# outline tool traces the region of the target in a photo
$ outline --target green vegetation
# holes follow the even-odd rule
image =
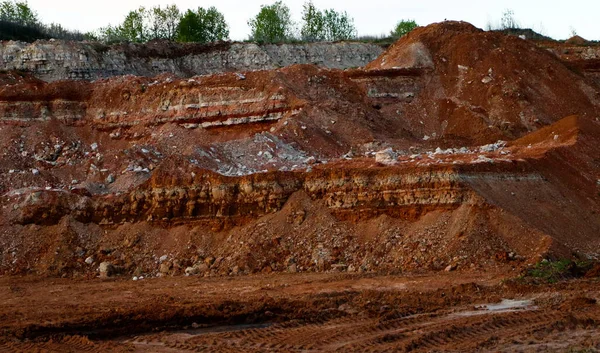
[[[556,283],[556,282],[569,279],[582,277],[592,268],[593,264],[586,261],[575,261],[566,259],[555,261],[543,260],[525,272],[521,279],[527,282],[542,283]]]
[[[48,25],[42,24],[36,11],[30,8],[25,0],[0,0],[0,40],[19,40],[30,41],[53,38],[60,39],[100,41],[106,43],[128,42],[141,43],[157,39],[185,42],[209,43],[229,39],[229,27],[223,14],[216,7],[181,10],[175,5],[147,7],[142,6],[128,12],[121,23],[103,27],[94,32],[84,34],[71,31],[55,23]],[[293,22],[289,7],[281,0],[269,5],[262,5],[259,12],[247,22],[251,31],[249,40],[263,43],[332,41],[353,40],[384,45],[389,45],[418,26],[414,20],[401,20],[389,35],[357,37],[357,31],[353,19],[347,12],[330,9],[317,9],[311,0],[305,2],[301,21],[298,25]]]
[[[0,20],[10,22],[21,25],[28,26],[41,25],[37,13],[30,8],[25,0],[25,2],[6,1],[1,1],[0,4]]]
[[[287,41],[294,38],[294,26],[290,16],[290,8],[281,1],[278,1],[271,5],[262,5],[259,13],[253,18],[248,21],[248,24],[251,29],[251,33],[250,38],[255,41],[271,43]]]
[[[306,41],[321,41],[325,40],[325,25],[324,18],[322,12],[317,9],[311,1],[305,3],[303,13],[302,15],[303,25],[301,29],[301,38]]]
[[[391,37],[395,38],[399,38],[409,33],[417,27],[418,27],[418,24],[413,20],[401,20],[396,26],[392,32],[391,33]]]
[[[227,39],[229,35],[229,31],[228,26],[222,13],[220,13],[214,6],[207,9],[199,7],[196,12],[188,10],[181,19],[177,28],[178,34],[177,41],[184,42],[196,42],[205,43],[223,40]]]
[[[321,11],[317,9],[311,1],[305,3],[303,12],[302,21],[303,22],[300,34],[303,41],[329,41],[348,40],[356,38],[356,30],[353,19],[349,17],[346,12],[337,12],[333,9]]]
[[[181,19],[181,15],[180,11],[176,5],[169,5],[163,9],[159,6],[152,8],[141,7],[136,10],[130,11],[121,24],[117,26],[107,26],[99,30],[99,37],[106,42],[126,41],[135,42],[145,42],[150,40],[159,39],[175,40],[177,37],[177,29]]]
[[[39,39],[47,39],[54,38],[72,40],[83,40],[89,37],[76,31],[70,31],[55,23],[48,25],[43,24],[40,20],[37,12],[30,8],[26,1],[5,0],[0,2],[0,40],[12,40],[33,41]]]

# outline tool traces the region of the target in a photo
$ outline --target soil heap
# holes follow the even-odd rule
[[[74,81],[43,82],[25,73],[9,72],[1,74],[0,100],[0,274],[30,273],[67,276],[96,276],[100,267],[127,275],[232,275],[278,271],[329,271],[478,270],[493,267],[515,268],[549,257],[597,257],[600,243],[600,138],[598,88],[589,78],[529,41],[497,33],[486,33],[466,23],[446,22],[414,30],[365,68],[341,71],[302,64],[269,71],[239,72],[181,78],[167,74],[155,77],[122,76],[90,82]]]

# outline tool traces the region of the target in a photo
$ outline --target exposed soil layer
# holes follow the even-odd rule
[[[447,22],[413,30],[365,68],[340,70],[298,64],[273,70],[226,73],[185,78],[170,73],[155,77],[121,76],[95,81],[43,81],[26,72],[3,72],[0,76],[0,258],[1,329],[0,348],[10,351],[188,351],[430,351],[598,349],[596,268],[588,263],[600,259],[600,88],[591,68],[558,56],[538,44],[499,33],[483,32],[466,23]],[[543,272],[568,258],[573,277],[588,275],[588,279],[551,286],[531,286],[503,280],[534,273],[545,279],[565,278]],[[130,54],[140,59],[153,44],[164,56],[183,54],[163,43],[153,43]]]
[[[465,269],[492,267],[507,263],[519,267],[546,258],[597,257],[600,241],[598,91],[588,78],[569,69],[556,57],[528,41],[498,33],[485,33],[465,23],[448,22],[417,29],[364,69],[341,71],[300,64],[276,70],[201,76],[183,80],[168,75],[151,78],[127,76],[93,82],[65,81],[46,83],[24,73],[4,72],[0,92],[0,190],[3,207],[0,211],[0,273],[72,276],[95,276],[101,263],[110,264],[110,274],[143,275],[197,274],[210,276],[278,271],[373,271]]]

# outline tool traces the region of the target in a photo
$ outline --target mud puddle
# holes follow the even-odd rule
[[[272,323],[261,323],[259,324],[245,324],[229,325],[205,327],[199,327],[165,332],[165,335],[171,337],[190,338],[195,336],[199,336],[216,333],[223,333],[241,331],[251,329],[260,329],[267,328],[273,325]],[[157,342],[151,339],[156,337],[156,333],[147,333],[149,334],[144,334],[133,337],[123,338],[115,340],[122,343],[130,343],[136,345],[147,345],[151,346],[162,345],[162,342]]]
[[[472,316],[489,314],[504,313],[508,312],[523,311],[536,310],[539,308],[534,305],[533,301],[529,299],[523,300],[518,300],[504,299],[499,303],[476,305],[474,310],[466,311],[453,314],[453,316]]]

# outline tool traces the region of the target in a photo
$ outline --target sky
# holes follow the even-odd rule
[[[388,0],[312,0],[316,7],[320,9],[334,8],[338,11],[346,11],[354,20],[359,36],[388,34],[399,20],[406,19],[414,19],[420,26],[446,20],[460,20],[469,22],[480,28],[486,28],[489,23],[498,23],[504,11],[510,9],[521,27],[533,29],[538,32],[556,39],[567,39],[575,33],[589,40],[600,40],[600,0],[545,0],[510,0],[502,1],[480,0],[414,0],[410,1]],[[247,39],[250,31],[247,25],[247,20],[256,15],[263,4],[272,4],[274,0],[244,0],[240,1],[226,0],[110,0],[91,1],[71,0],[28,0],[30,7],[36,10],[44,23],[57,22],[67,28],[84,32],[95,30],[108,24],[118,25],[130,10],[143,6],[150,7],[157,5],[175,4],[182,10],[214,6],[223,13],[230,27],[230,39],[235,40]],[[283,0],[290,8],[295,21],[300,21],[304,0]]]

